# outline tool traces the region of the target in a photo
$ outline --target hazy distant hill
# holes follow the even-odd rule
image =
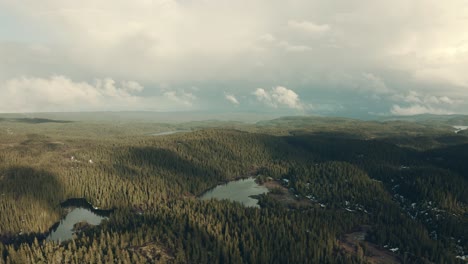
[[[20,118],[37,119],[65,120],[74,121],[118,121],[125,122],[129,121],[146,122],[154,122],[175,123],[197,121],[232,121],[252,123],[256,123],[260,126],[286,126],[284,125],[299,126],[313,124],[353,123],[360,122],[370,123],[377,122],[399,121],[451,125],[468,125],[468,115],[443,115],[425,114],[409,116],[393,116],[379,117],[371,121],[367,120],[342,117],[308,115],[282,116],[277,114],[262,112],[232,112],[220,113],[204,111],[184,112],[163,112],[141,111],[101,111],[99,112],[61,112],[39,113],[0,113],[0,119],[16,119]]]
[[[387,121],[395,120],[415,122],[433,123],[437,123],[451,125],[468,125],[468,115],[444,115],[424,114],[420,114],[422,115],[404,116],[397,116],[385,117],[378,120]]]
[[[441,121],[437,123],[402,120],[367,121],[345,118],[306,116],[285,117],[250,123],[234,121],[211,120],[214,115],[193,114],[202,120],[178,123],[157,123],[164,118],[191,118],[187,113],[107,112],[103,113],[70,113],[0,116],[0,263],[43,263],[58,258],[75,258],[77,263],[113,263],[116,258],[126,263],[370,263],[371,258],[395,259],[392,263],[460,263],[455,256],[465,256],[468,251],[468,183],[466,159],[468,151],[468,136]],[[107,220],[92,228],[83,222],[74,225],[76,239],[57,245],[44,239],[64,215],[59,205],[70,198],[80,198],[101,209],[115,208]],[[257,196],[259,208],[245,208],[239,203],[215,200],[198,200],[197,196],[223,183],[247,176],[253,176],[271,190],[268,194]]]
[[[6,118],[10,119],[14,118],[45,119],[61,120],[98,122],[109,121],[132,122],[130,121],[141,122],[176,123],[184,122],[213,120],[226,121],[256,122],[262,120],[266,120],[279,117],[277,114],[263,113],[250,113],[246,112],[230,113],[200,112],[163,112],[141,111],[125,111],[119,112],[65,112],[43,113],[16,113],[0,114],[0,118]]]

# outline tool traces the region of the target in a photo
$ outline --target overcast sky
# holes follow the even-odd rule
[[[468,2],[464,0],[396,0],[390,1],[368,0],[345,1],[340,0],[127,0],[0,0],[0,112],[96,111],[101,110],[210,111],[252,111],[276,113],[354,116],[468,113]]]

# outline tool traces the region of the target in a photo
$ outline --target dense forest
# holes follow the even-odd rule
[[[173,124],[163,124],[148,122],[92,122],[10,118],[0,119],[0,263],[463,263],[468,253],[468,134],[455,132],[447,123],[390,120],[386,122],[315,118],[283,118],[251,124],[236,122],[196,122]],[[101,224],[76,233],[74,239],[59,243],[45,239],[52,226],[67,213],[60,204],[70,198],[84,198],[97,208],[113,209],[113,213]],[[223,200],[202,201],[197,197],[218,184],[252,175],[271,191],[258,197],[260,208],[245,207],[240,203]],[[184,132],[160,136],[154,134],[172,130]]]

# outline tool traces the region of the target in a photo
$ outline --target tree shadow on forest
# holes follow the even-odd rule
[[[302,149],[319,158],[318,162],[337,161],[345,162],[353,165],[365,172],[371,179],[375,179],[383,182],[389,192],[392,192],[395,185],[399,186],[399,193],[408,198],[415,197],[424,197],[413,200],[418,201],[422,199],[427,199],[427,194],[421,191],[416,187],[423,182],[433,182],[439,175],[443,175],[439,169],[445,169],[454,174],[452,178],[444,180],[447,185],[438,184],[439,189],[454,196],[459,200],[466,200],[466,196],[462,196],[457,187],[457,173],[466,180],[467,178],[468,165],[465,161],[468,154],[468,144],[459,145],[447,147],[426,151],[419,151],[403,147],[381,140],[363,140],[338,138],[315,136],[302,136],[300,137],[285,137],[285,140],[298,149]]]
[[[158,172],[160,172],[159,176],[165,177],[170,181],[189,188],[189,191],[194,194],[198,194],[203,189],[207,187],[207,182],[210,187],[226,180],[226,173],[221,170],[212,167],[207,164],[202,165],[198,162],[185,159],[176,153],[170,150],[154,147],[133,147],[128,152],[127,160],[133,165],[138,166],[148,166]]]
[[[390,143],[373,140],[366,140],[351,138],[346,138],[341,135],[314,135],[288,136],[281,136],[277,137],[266,135],[259,145],[266,147],[271,162],[284,161],[291,161],[305,163],[335,161],[344,161],[358,166],[371,163],[385,163],[397,167],[408,162],[414,162],[417,152],[402,148]],[[129,149],[124,159],[129,161],[132,166],[148,166],[161,176],[182,186],[187,186],[191,193],[199,194],[200,186],[212,186],[224,182],[230,177],[226,172],[219,168],[210,164],[211,157],[200,157],[186,158],[171,150],[155,147],[134,147]],[[255,146],[247,145],[244,150],[248,152],[250,148]]]
[[[0,195],[6,200],[10,200],[10,202],[16,204],[17,209],[21,210],[21,204],[17,204],[26,201],[40,203],[48,211],[55,211],[60,202],[63,198],[63,187],[54,174],[46,171],[24,166],[15,166],[0,170]],[[4,230],[0,235],[0,241],[6,242],[10,243],[23,238],[19,238],[8,230]],[[18,219],[11,219],[11,221],[21,221]],[[39,214],[43,213],[43,211],[39,212],[32,212]],[[28,237],[34,235],[29,233]]]
[[[283,137],[284,140],[294,148],[304,151],[319,158],[319,161],[344,161],[359,166],[370,174],[369,166],[389,165],[397,168],[415,166],[433,166],[456,171],[462,175],[466,175],[468,167],[465,161],[468,154],[468,144],[463,141],[451,142],[449,144],[457,144],[423,151],[399,146],[387,138],[383,139],[367,140],[351,138],[336,137],[332,135],[302,135],[298,136]],[[437,136],[433,140],[440,140]]]
[[[461,144],[459,145],[451,146],[430,150],[424,152],[424,157],[433,165],[437,166],[441,168],[452,170],[458,173],[467,180],[468,178],[468,164],[466,161],[466,157],[468,157],[468,144]]]
[[[13,195],[13,197],[30,196],[33,200],[37,200],[49,202],[62,198],[57,195],[62,193],[61,192],[63,188],[62,184],[57,179],[55,175],[47,171],[24,166],[14,166],[0,171],[2,185],[0,188],[5,195]]]
[[[378,140],[367,140],[330,135],[305,135],[289,137],[283,137],[284,140],[293,147],[304,151],[318,157],[318,161],[342,161],[359,164],[373,162],[389,163],[393,165],[398,165],[417,162],[418,152],[416,151],[400,147],[394,144]]]
[[[383,166],[388,169],[392,169],[396,174],[400,173],[401,167],[434,166],[427,161],[423,152],[403,147],[381,140],[368,140],[342,137],[344,135],[326,134],[311,134],[296,136],[272,136],[266,135],[257,140],[262,140],[259,146],[265,146],[269,161],[274,163],[278,161],[293,164],[298,163],[310,164],[333,161],[340,161],[352,164],[363,170],[372,178],[380,179],[377,168]],[[124,159],[129,161],[132,166],[143,166],[151,168],[159,176],[165,178],[171,183],[183,186],[193,194],[200,194],[207,189],[232,178],[227,172],[222,170],[222,161],[215,164],[210,164],[211,157],[190,157],[182,156],[171,150],[155,147],[133,147],[128,150],[128,154],[125,154]],[[245,148],[245,152],[256,145],[239,146]],[[217,159],[223,158],[220,155]]]

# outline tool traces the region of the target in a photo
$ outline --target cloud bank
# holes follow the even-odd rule
[[[203,101],[208,109],[215,111],[232,107],[240,97],[245,105],[254,100],[251,110],[260,109],[266,105],[274,106],[270,111],[278,111],[282,108],[301,109],[294,101],[283,101],[277,98],[294,98],[290,95],[274,95],[277,91],[265,90],[265,96],[252,95],[252,91],[258,87],[275,87],[282,84],[301,95],[301,105],[317,104],[324,100],[329,109],[343,109],[342,113],[356,112],[363,105],[371,112],[393,113],[409,108],[438,112],[468,113],[468,25],[468,4],[463,0],[444,2],[434,0],[422,1],[397,0],[389,2],[361,0],[350,3],[340,1],[294,0],[289,2],[265,0],[247,1],[210,0],[198,1],[165,0],[103,1],[3,0],[0,4],[0,22],[3,26],[0,33],[0,93],[6,98],[13,98],[14,94],[9,87],[28,82],[34,87],[52,84],[53,88],[41,88],[51,99],[31,102],[7,102],[1,109],[9,112],[21,109],[68,109],[61,101],[81,102],[90,109],[100,104],[107,109],[121,110],[145,107],[164,110],[197,107],[197,101]],[[406,102],[403,97],[411,91],[418,93],[419,98],[438,98],[439,104],[432,102]],[[53,75],[70,80],[71,84],[62,80],[64,87],[62,91],[50,92],[59,81]],[[107,78],[114,81],[114,91],[105,91],[107,84],[90,81],[97,79],[104,83]],[[130,88],[120,80],[131,80],[145,89]],[[456,98],[462,102],[454,104],[443,103],[444,98]],[[222,91],[230,91],[237,96],[229,99]],[[71,109],[86,109],[81,107],[69,104]],[[219,105],[225,99],[233,104]],[[195,92],[191,90],[192,85],[200,88]],[[168,90],[161,90],[162,86],[172,87]],[[148,98],[156,101],[147,104]]]
[[[191,106],[196,97],[190,93],[171,91],[166,91],[159,96],[145,97],[138,95],[145,89],[138,82],[132,81],[125,81],[117,82],[110,78],[102,79],[96,79],[93,83],[83,82],[75,82],[66,77],[57,75],[46,78],[24,77],[9,80],[0,84],[0,88],[2,92],[0,99],[0,112],[44,112],[67,111],[113,110],[115,109],[130,110],[137,110],[148,109],[163,110],[169,107],[183,108],[187,106]]]

